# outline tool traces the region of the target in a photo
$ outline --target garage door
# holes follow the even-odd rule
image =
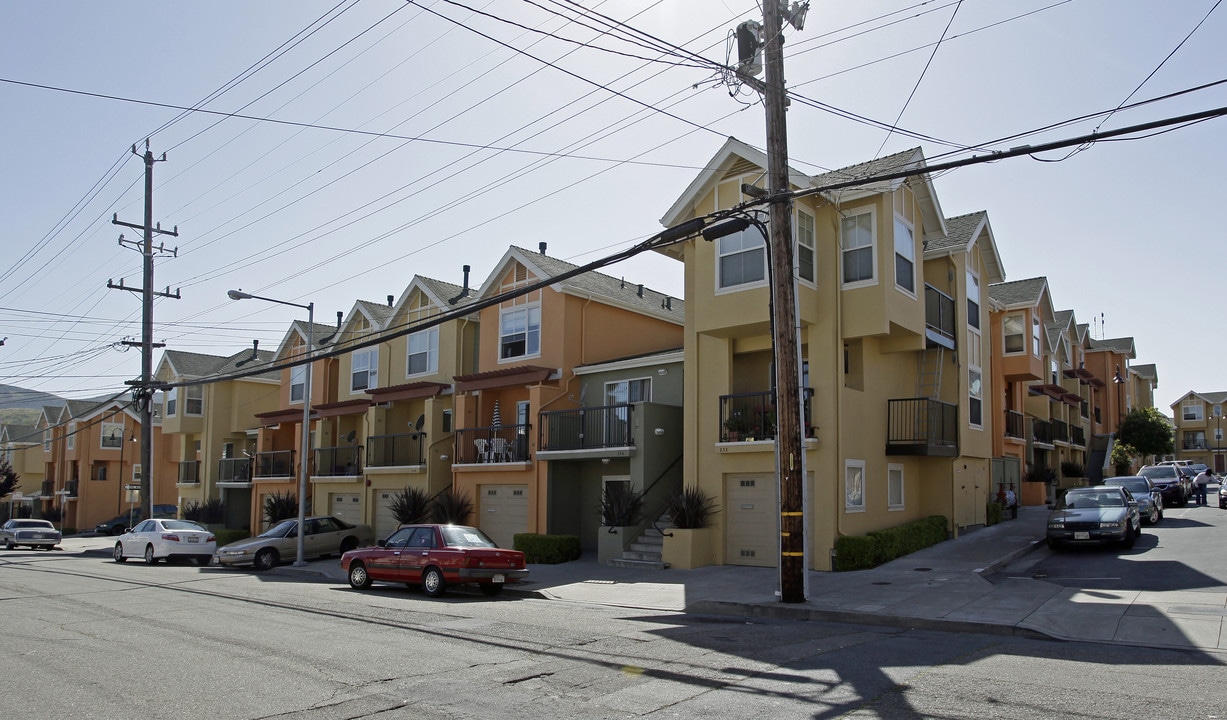
[[[377,538],[386,538],[400,525],[390,507],[398,492],[394,491],[376,491],[375,496],[374,518],[375,524],[374,528]]]
[[[513,535],[527,532],[528,497],[527,492],[527,485],[484,485],[479,487],[478,523],[480,528],[501,547],[513,548]]]
[[[732,565],[772,567],[777,566],[777,513],[775,479],[771,475],[756,476],[727,476],[725,495],[727,500],[725,518],[727,524],[725,563]]]
[[[362,511],[359,494],[331,494],[331,515],[352,524],[362,524]]]

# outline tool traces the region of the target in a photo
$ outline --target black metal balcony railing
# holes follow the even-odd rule
[[[1200,438],[1193,439],[1184,439],[1182,446],[1182,450],[1207,450],[1208,448],[1204,439]]]
[[[1053,445],[1053,438],[1052,427],[1050,422],[1036,418],[1032,418],[1032,442],[1040,444]]]
[[[252,462],[250,458],[245,457],[241,458],[224,458],[219,461],[218,472],[218,482],[251,482],[252,478]]]
[[[454,462],[462,464],[487,463],[528,462],[530,458],[529,443],[531,424],[518,424],[493,427],[465,428],[457,430],[454,453]]]
[[[404,434],[375,436],[367,438],[367,467],[391,467],[424,465],[425,461],[423,452],[425,433],[416,432]]]
[[[70,498],[74,498],[78,497],[79,480],[71,480],[66,482],[65,487],[66,493],[66,497]]]
[[[776,433],[776,421],[774,391],[763,391],[720,396],[720,442],[737,442],[749,439],[760,440],[774,440]],[[810,422],[813,390],[809,388],[803,388],[805,400],[802,409],[802,421],[804,437],[813,437],[813,428]]]
[[[1087,419],[1089,416],[1089,403],[1085,400],[1080,401],[1080,414],[1082,419]]]
[[[1094,419],[1095,423],[1102,423],[1101,416],[1101,410],[1099,406],[1094,407]]]
[[[1070,429],[1070,441],[1073,446],[1086,447],[1086,440],[1084,427],[1079,426],[1072,426]]]
[[[1053,442],[1069,443],[1069,425],[1064,421],[1055,419],[1051,421],[1052,433],[1052,438]]]
[[[919,455],[956,456],[958,451],[958,405],[928,398],[888,399],[888,427],[886,455]]]
[[[54,481],[50,480],[46,480],[41,483],[41,496],[45,498],[50,497],[54,494]]]
[[[539,451],[556,451],[627,447],[635,445],[631,430],[634,407],[628,403],[608,406],[580,408],[571,410],[540,412]]]
[[[314,454],[315,464],[313,475],[323,477],[353,477],[361,474],[361,465],[360,465],[362,446],[345,446],[321,448],[316,449]]]
[[[1005,436],[1015,438],[1024,438],[1024,424],[1025,416],[1021,413],[1016,411],[1008,410],[1005,413]]]
[[[925,288],[926,327],[928,340],[951,349],[955,348],[955,302],[953,298],[930,285],[926,283]]]
[[[255,457],[255,478],[290,477],[294,476],[294,450],[289,450],[258,452]]]
[[[178,474],[177,483],[181,485],[192,485],[199,484],[200,480],[200,472],[199,474],[200,461],[181,461],[178,465]]]

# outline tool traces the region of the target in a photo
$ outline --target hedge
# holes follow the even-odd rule
[[[527,563],[542,564],[558,564],[578,559],[581,554],[579,537],[572,535],[549,535],[530,533],[520,533],[513,536],[513,549],[523,552]]]
[[[1005,508],[1001,503],[994,501],[987,503],[985,527],[994,525],[1003,521]]]
[[[864,536],[845,536],[838,538],[835,544],[835,570],[840,571],[868,569],[946,540],[947,536],[947,519],[943,516],[936,515],[892,528],[871,532]]]

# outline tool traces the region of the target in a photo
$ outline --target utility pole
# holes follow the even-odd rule
[[[153,411],[154,385],[152,375],[152,359],[153,349],[164,345],[153,343],[153,302],[155,296],[180,299],[178,288],[172,295],[168,286],[165,292],[154,292],[153,287],[154,252],[177,256],[177,248],[167,251],[163,245],[153,246],[152,239],[154,234],[178,237],[177,226],[170,232],[153,223],[153,163],[167,159],[164,152],[160,159],[155,159],[147,138],[143,155],[133,145],[132,153],[143,158],[145,166],[145,187],[144,222],[140,225],[119,221],[117,215],[113,215],[113,224],[141,230],[144,239],[140,243],[125,241],[121,233],[118,244],[140,250],[143,258],[143,285],[139,289],[124,285],[123,278],[118,285],[108,279],[107,288],[139,292],[142,297],[142,369],[140,381],[126,381],[134,387],[133,394],[134,402],[141,415],[141,468],[140,493],[143,518],[152,518],[153,436]]]
[[[748,36],[743,28],[738,29],[739,48],[741,53],[739,78],[762,93],[766,118],[768,199],[769,207],[769,259],[772,271],[771,300],[776,402],[776,446],[779,477],[780,535],[780,597],[782,602],[798,603],[806,600],[807,544],[805,514],[805,477],[798,335],[799,331],[794,271],[786,123],[787,102],[783,69],[783,12],[788,12],[788,22],[800,31],[809,3],[795,3],[790,9],[784,0],[765,0],[762,38],[764,82],[754,80],[758,65],[752,52],[748,58],[743,42]]]

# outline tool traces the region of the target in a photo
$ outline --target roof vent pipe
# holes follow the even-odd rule
[[[666,299],[666,307],[667,311],[672,309],[671,300],[671,296],[667,296]]]
[[[642,298],[643,297],[643,293],[644,285],[641,283],[642,284],[638,284],[638,288],[637,293],[638,297]]]
[[[546,255],[547,246],[546,242],[543,241],[539,243],[539,254]]]
[[[469,280],[470,266],[466,264],[462,266],[463,274],[463,286],[461,292],[456,296],[450,299],[448,303],[454,305],[461,299],[465,297],[469,294]]]
[[[386,296],[387,302],[388,307],[393,307],[394,301],[394,296],[390,294]]]

